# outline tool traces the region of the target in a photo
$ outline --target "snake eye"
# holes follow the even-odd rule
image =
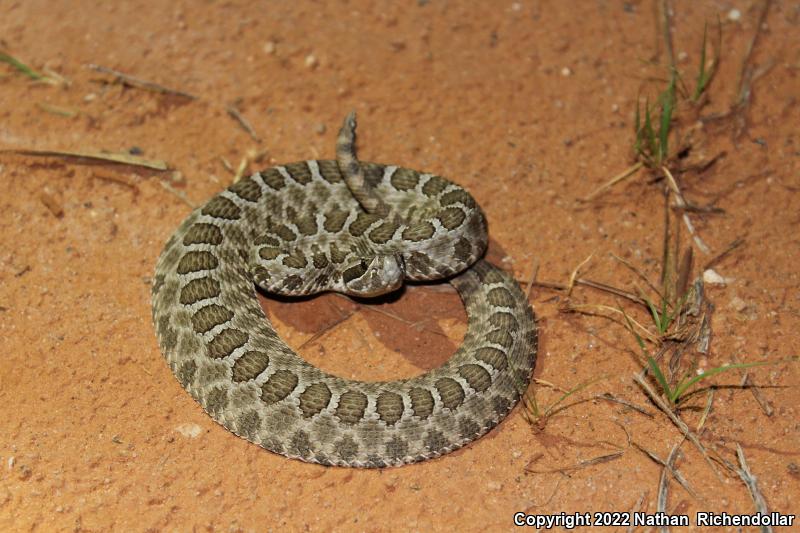
[[[368,267],[368,262],[367,264],[366,260],[362,259],[360,263],[360,265],[365,271]]]

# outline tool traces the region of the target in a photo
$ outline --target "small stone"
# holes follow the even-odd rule
[[[183,176],[182,172],[175,170],[170,176],[170,180],[173,184],[182,185],[186,183],[185,177]]]
[[[729,306],[735,310],[735,311],[740,312],[744,311],[747,307],[747,303],[743,300],[737,296],[730,301]]]
[[[707,269],[703,274],[703,279],[704,283],[711,285],[725,285],[731,281],[730,279],[726,279],[718,273],[712,269]]]
[[[187,438],[194,439],[198,437],[202,434],[202,427],[197,424],[193,423],[184,423],[177,426],[175,430],[183,436]]]
[[[275,54],[276,50],[276,43],[273,41],[268,41],[264,44],[263,48],[263,52],[269,55]]]
[[[32,475],[32,469],[26,465],[20,465],[18,472],[18,479],[22,481],[28,480]]]
[[[564,77],[568,77],[572,75],[572,70],[568,67],[563,67],[561,70],[561,75]]]
[[[487,483],[487,489],[494,492],[502,490],[503,486],[501,482],[491,481]]]
[[[728,20],[735,22],[740,20],[741,16],[741,12],[738,9],[734,8],[728,12],[727,16]]]
[[[514,450],[513,452],[512,450],[512,456],[514,459],[518,459],[522,456],[522,452],[518,450]]]
[[[315,55],[311,54],[309,54],[305,59],[304,63],[306,68],[311,69],[315,69],[318,65],[318,60]]]
[[[315,132],[319,135],[323,135],[326,131],[326,125],[323,123],[319,123],[315,128]]]

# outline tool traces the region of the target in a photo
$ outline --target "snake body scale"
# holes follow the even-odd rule
[[[273,167],[243,178],[191,213],[168,240],[158,260],[152,290],[152,314],[161,351],[178,380],[213,419],[238,436],[278,454],[320,464],[370,468],[396,466],[440,456],[479,438],[505,418],[528,386],[536,357],[537,337],[533,311],[514,278],[481,258],[488,240],[485,217],[474,199],[461,187],[438,176],[396,166],[361,162],[355,157],[355,118],[348,115],[337,140],[337,160],[310,160]],[[387,382],[366,382],[337,378],[307,363],[280,339],[257,301],[254,284],[266,291],[284,295],[299,295],[334,290],[357,296],[372,296],[392,291],[406,281],[448,278],[467,307],[468,327],[462,344],[444,365],[414,378]]]

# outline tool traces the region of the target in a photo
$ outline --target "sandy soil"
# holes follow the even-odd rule
[[[636,342],[623,327],[609,320],[559,312],[566,295],[536,286],[530,295],[542,329],[536,378],[568,388],[599,375],[607,377],[574,397],[583,400],[605,392],[644,408],[651,416],[596,398],[560,411],[535,432],[517,410],[488,436],[449,456],[408,467],[375,471],[328,468],[286,459],[249,444],[216,425],[177,383],[159,353],[150,318],[150,284],[157,253],[191,207],[200,204],[232,180],[221,159],[236,165],[249,150],[266,150],[262,165],[333,155],[334,133],[347,110],[358,110],[361,157],[440,173],[468,187],[487,212],[492,239],[490,258],[526,281],[538,263],[538,279],[564,283],[580,260],[596,254],[582,275],[620,287],[633,288],[634,276],[609,256],[618,253],[657,280],[662,247],[663,186],[641,172],[587,205],[576,202],[632,163],[630,151],[637,94],[654,99],[665,78],[665,56],[651,2],[380,2],[88,2],[28,0],[0,4],[0,46],[39,70],[50,69],[69,80],[67,87],[35,83],[5,64],[0,69],[0,149],[140,151],[145,158],[166,160],[180,174],[81,160],[2,153],[0,160],[0,531],[107,530],[345,531],[511,530],[515,511],[537,514],[639,510],[654,513],[662,468],[633,443],[664,459],[683,437],[631,379],[643,365]],[[698,361],[705,369],[735,361],[783,360],[800,350],[800,237],[800,154],[798,94],[800,12],[793,2],[772,2],[749,63],[757,73],[748,104],[738,116],[697,130],[690,156],[700,162],[720,155],[711,167],[678,176],[689,200],[722,208],[724,213],[690,215],[710,254],[697,251],[696,271],[737,237],[746,242],[713,267],[728,283],[706,288],[714,307],[712,350]],[[346,377],[388,379],[415,375],[446,361],[466,329],[464,313],[454,292],[416,288],[376,308],[331,295],[300,303],[263,302],[288,342],[315,364]],[[718,384],[700,439],[731,463],[740,444],[770,510],[796,514],[800,495],[799,365],[784,363],[750,370],[773,414],[765,414],[737,371],[720,375],[704,385]],[[674,5],[673,36],[678,65],[691,85],[699,60],[704,21],[721,21],[721,64],[702,115],[728,112],[736,99],[739,71],[758,24],[759,2],[718,0]],[[666,509],[693,517],[696,511],[752,513],[755,506],[741,480],[715,463],[720,478],[688,442],[675,464],[694,494],[670,482]],[[110,83],[113,77],[88,69],[94,63],[198,96],[195,100]],[[708,390],[688,398],[680,416],[697,428]],[[603,294],[578,286],[571,301],[615,303]],[[254,128],[257,142],[225,111],[233,102]],[[539,385],[537,395],[545,405],[559,397],[551,388]]]

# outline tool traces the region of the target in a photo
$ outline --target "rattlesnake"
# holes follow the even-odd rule
[[[466,190],[438,176],[399,167],[358,161],[354,151],[355,120],[352,114],[345,121],[337,142],[337,160],[305,161],[270,168],[236,182],[190,214],[169,239],[157,263],[152,291],[153,318],[161,350],[177,378],[212,418],[237,435],[276,453],[316,463],[356,467],[394,466],[440,456],[482,436],[506,416],[528,386],[536,356],[537,338],[532,308],[513,278],[481,258],[487,242],[485,217]],[[462,345],[444,365],[415,378],[388,382],[366,382],[343,379],[326,373],[304,361],[280,339],[257,301],[254,283],[268,291],[291,295],[336,290],[355,295],[375,295],[395,289],[404,281],[448,277],[465,303],[469,323]]]

